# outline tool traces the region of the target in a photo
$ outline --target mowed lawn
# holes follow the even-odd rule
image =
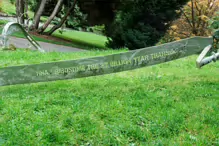
[[[77,44],[83,46],[89,46],[89,47],[94,49],[98,48],[100,49],[104,49],[108,48],[106,46],[107,41],[108,41],[106,36],[104,36],[88,32],[77,31],[73,30],[67,30],[61,33],[57,30],[51,35],[53,36],[67,40],[72,41],[72,43]]]
[[[59,38],[63,41],[56,41],[33,35],[32,37],[37,41],[45,42],[50,43],[73,47],[88,50],[95,50],[100,49],[104,50],[108,49],[106,46],[107,41],[108,41],[106,36],[100,35],[94,33],[79,31],[71,30],[67,30],[62,33],[59,32],[59,29],[52,34],[53,37]],[[25,38],[23,32],[19,31],[20,32],[15,32],[10,35],[13,36],[20,38]],[[8,21],[0,20],[0,33],[1,35],[4,26],[7,22]],[[66,44],[66,40],[68,41]]]
[[[11,3],[10,0],[0,0],[0,4],[2,13],[3,13],[14,16],[16,15],[16,8],[15,6],[16,0],[14,0],[14,3]],[[34,17],[34,11],[33,13],[30,9],[28,12],[28,16],[32,18]],[[42,16],[41,19],[42,22],[44,22],[48,19],[47,18],[46,16]]]
[[[16,15],[16,11],[15,4],[10,3],[10,0],[0,0],[1,6],[1,10],[2,12],[7,14],[10,15]]]
[[[84,145],[89,146],[106,145],[129,145],[134,146],[143,145],[212,145],[214,146],[219,145],[219,129],[218,125],[219,117],[219,63],[211,64],[200,70],[195,67],[195,61],[197,56],[190,57],[163,64],[145,68],[108,75],[61,81],[0,87],[0,145]],[[19,50],[15,52],[0,52],[0,67],[12,65],[16,65],[36,63],[51,61],[73,59],[118,53],[126,50],[114,51],[110,50],[106,51],[98,51],[75,53],[54,53],[41,54],[37,52]]]

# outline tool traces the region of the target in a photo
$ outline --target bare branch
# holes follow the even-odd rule
[[[191,0],[192,8],[191,6],[192,16],[192,31],[195,35],[196,34],[195,21],[194,7],[194,3],[193,0]]]
[[[201,10],[198,5],[197,1],[194,2],[196,3],[194,3],[196,8],[199,13]]]
[[[185,13],[181,7],[180,10],[182,12],[186,19],[191,28],[193,27],[191,22],[188,17]]]

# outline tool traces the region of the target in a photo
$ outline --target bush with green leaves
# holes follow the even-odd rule
[[[79,6],[77,5],[76,5],[74,10],[73,15],[71,15],[68,17],[66,22],[63,27],[71,28],[77,30],[83,29],[86,30],[87,24],[87,15],[82,13]],[[65,15],[69,8],[67,5],[65,5],[57,17],[54,18],[52,22],[55,25],[57,25]]]
[[[88,31],[98,34],[103,35],[105,34],[105,25],[103,24],[101,25],[96,25],[88,28]]]
[[[37,8],[40,1],[38,0],[29,0],[28,3],[30,10],[34,12],[37,11]]]
[[[137,49],[149,46],[156,44],[159,40],[165,33],[169,25],[179,14],[176,13],[176,10],[180,8],[184,4],[189,0],[132,0],[128,1],[126,0],[122,0],[122,3],[114,21],[110,26],[106,27],[106,33],[109,38],[108,46],[114,48],[127,47],[132,50],[133,49]]]
[[[219,29],[219,12],[217,12],[215,16],[211,19],[209,21],[210,26],[208,26],[212,29]]]
[[[14,4],[16,0],[10,0],[10,3]]]
[[[79,6],[77,4],[74,10],[74,15],[70,15],[67,20],[66,22],[66,26],[69,28],[76,29],[76,30],[80,28],[86,28],[87,24],[87,15],[82,13]]]

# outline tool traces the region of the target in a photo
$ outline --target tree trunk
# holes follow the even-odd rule
[[[65,23],[67,19],[70,14],[73,15],[73,12],[75,11],[73,11],[76,5],[77,1],[78,0],[74,0],[74,2],[72,6],[71,6],[66,14],[58,24],[53,27],[52,28],[51,30],[46,33],[46,34],[50,35],[59,28]]]
[[[191,0],[191,3],[192,7],[191,5],[192,19],[192,32],[194,35],[198,35],[197,34],[195,23],[195,17],[194,6],[194,2],[195,1]]]
[[[48,19],[45,23],[41,28],[39,28],[38,32],[41,33],[45,31],[45,30],[54,18],[61,10],[63,3],[64,0],[58,0],[58,1],[55,8],[54,9],[52,13]]]
[[[35,14],[33,24],[33,29],[36,29],[34,30],[38,29],[40,20],[40,18],[44,10],[46,3],[47,0],[41,0],[41,2],[39,8],[38,8],[36,13]]]
[[[24,24],[24,0],[16,0],[16,10],[17,22],[20,24]]]
[[[19,6],[19,0],[16,0],[16,5],[15,3],[16,10],[16,14],[18,24],[19,22],[19,17],[20,13]]]
[[[28,13],[28,6],[29,0],[25,0],[25,18],[28,19],[29,18]]]
[[[25,8],[24,4],[24,0],[20,0],[20,24],[24,24],[24,6]]]

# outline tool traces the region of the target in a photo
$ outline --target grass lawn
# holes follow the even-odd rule
[[[11,0],[0,0],[1,4],[1,8],[2,12],[3,12],[9,15],[16,15],[16,12],[15,5],[11,4],[10,1]]]
[[[83,47],[79,46],[81,45],[76,45],[72,43],[68,42],[70,43],[62,42],[60,42],[51,40],[36,36],[32,35],[31,36],[37,41],[38,41],[50,43],[61,45],[74,47],[77,48],[81,48],[85,49],[89,48],[85,46]],[[24,34],[20,32],[16,32],[12,34],[12,36],[20,38],[27,38],[23,35]],[[3,28],[0,28],[0,35],[2,32]],[[4,22],[2,21],[0,21],[0,26],[1,24],[2,23]]]
[[[65,44],[67,43],[61,43],[40,38],[41,37],[34,37],[37,41],[41,41],[46,42],[58,44],[70,46],[78,48],[91,50],[92,49],[97,49],[97,48],[101,49],[105,49],[107,48],[105,45],[107,41],[107,37],[100,35],[95,34],[93,33],[77,31],[71,30],[65,31],[61,34],[58,29],[57,31],[53,33],[53,36],[73,42],[71,43]],[[14,15],[16,14],[15,5],[10,3],[10,1],[8,0],[1,0],[0,3],[1,1],[2,12],[3,12],[10,15]],[[33,18],[34,14],[33,12],[29,11],[29,17],[32,18]],[[13,36],[20,37],[25,37],[21,34],[18,33]],[[45,17],[41,17],[43,22],[44,22],[48,19]],[[1,34],[1,30],[0,28],[0,32]],[[0,24],[2,24],[1,22]]]
[[[65,31],[61,34],[58,29],[52,36],[53,36],[70,41],[69,43],[64,43],[55,41],[51,41],[47,39],[45,39],[38,37],[34,36],[33,38],[37,40],[38,41],[48,42],[51,43],[63,45],[70,46],[77,48],[85,49],[90,50],[97,49],[107,49],[107,47],[105,45],[107,41],[107,37],[100,35],[95,34],[93,33],[77,31],[71,30]],[[2,12],[3,12],[10,15],[14,15],[16,14],[15,5],[10,3],[10,1],[8,0],[0,0],[1,4]],[[17,33],[13,36],[24,38],[25,37],[21,34]],[[29,11],[29,17],[32,18],[33,18],[34,14],[33,12]],[[47,19],[45,16],[41,17],[41,21],[45,22]],[[4,24],[2,22],[4,21],[0,20],[0,25]],[[0,34],[2,30],[0,27]],[[73,43],[70,43],[71,42]]]
[[[52,34],[53,36],[61,38],[72,41],[74,44],[78,44],[84,46],[88,46],[92,48],[98,48],[105,49],[106,47],[105,45],[107,41],[107,37],[100,35],[95,34],[93,33],[85,32],[70,30],[65,31],[61,34],[58,30],[56,31]]]
[[[10,15],[16,15],[16,11],[15,4],[13,4],[9,1],[11,0],[0,0],[1,4],[1,10],[2,12],[7,14]],[[34,17],[34,12],[33,12],[29,10],[28,13],[29,17],[32,18]],[[44,23],[47,19],[47,17],[43,16],[41,18],[42,23],[43,21]]]
[[[107,37],[100,35],[95,34],[93,33],[85,32],[70,30],[66,31],[61,34],[58,29],[52,36],[65,40],[66,40],[70,41],[68,43],[60,41],[55,41],[36,36],[33,35],[33,37],[36,41],[40,41],[45,42],[56,44],[78,48],[89,50],[100,49],[106,49],[108,48],[104,45],[107,41]],[[11,35],[17,37],[21,38],[25,38],[25,35],[24,37],[23,33],[16,32]],[[1,34],[4,24],[8,23],[6,22],[8,21],[0,20],[0,32]]]
[[[95,145],[131,145],[133,146],[142,145],[219,145],[219,127],[218,123],[219,119],[219,73],[219,63],[211,64],[200,70],[195,67],[195,61],[197,56],[190,57],[159,65],[125,72],[101,76],[61,81],[0,87],[0,145]],[[52,53],[40,54],[39,52],[23,51],[18,51],[14,52],[0,52],[0,66],[37,63],[51,61],[82,58],[122,52],[125,50],[111,51],[95,51],[75,53]]]

